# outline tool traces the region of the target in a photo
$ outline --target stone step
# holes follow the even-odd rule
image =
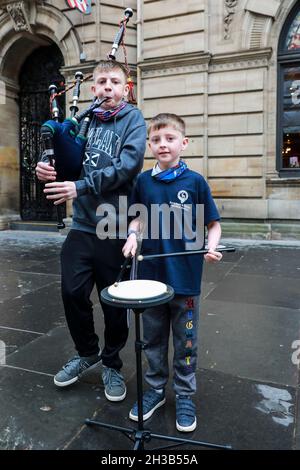
[[[298,221],[283,222],[273,221],[267,221],[263,222],[257,221],[229,221],[225,219],[221,219],[222,233],[222,237],[246,239],[269,240],[293,240],[300,241],[300,225]]]
[[[9,223],[9,229],[12,230],[16,230],[33,231],[54,232],[58,232],[57,226],[57,222],[46,222],[24,221],[14,221]]]

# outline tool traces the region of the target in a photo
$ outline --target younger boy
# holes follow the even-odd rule
[[[174,351],[173,364],[173,386],[176,396],[176,426],[178,431],[189,432],[196,428],[196,409],[191,397],[196,391],[197,334],[199,314],[199,299],[203,260],[203,255],[188,255],[188,250],[186,256],[166,257],[144,261],[139,264],[138,278],[160,281],[173,287],[176,296],[169,303],[145,310],[142,314],[146,357],[148,361],[148,369],[144,378],[150,387],[143,395],[143,420],[150,418],[156,409],[165,403],[165,389],[168,379],[168,346],[170,330],[172,326]],[[207,243],[209,251],[204,257],[207,262],[219,261],[223,255],[216,250],[221,234],[218,211],[211,195],[209,187],[202,175],[188,169],[185,163],[180,158],[180,154],[188,146],[188,139],[185,135],[185,125],[182,119],[175,114],[158,114],[151,120],[148,129],[150,150],[157,162],[153,169],[139,175],[133,194],[133,203],[143,204],[147,208],[148,220],[134,219],[129,226],[129,235],[123,249],[124,256],[135,255],[137,247],[137,234],[147,225],[148,237],[142,241],[142,254],[166,253],[186,251],[186,244],[191,238],[184,233],[182,237],[175,237],[175,223],[180,225],[186,211],[192,211],[192,229],[195,233],[197,211],[195,206],[204,205],[203,232],[205,224],[208,230],[208,238]],[[159,219],[158,236],[150,238],[155,224],[153,220],[153,207],[163,204],[170,206],[174,215],[173,224],[162,215]],[[129,416],[134,421],[138,420],[137,403],[131,410]]]
[[[56,204],[60,204],[69,199],[73,199],[73,219],[71,229],[63,245],[61,255],[62,277],[62,295],[68,326],[78,354],[69,360],[54,377],[54,384],[59,387],[65,387],[75,383],[84,371],[102,359],[103,369],[102,377],[105,389],[105,397],[111,401],[122,401],[126,395],[126,386],[121,372],[122,362],[119,353],[126,343],[128,331],[126,310],[112,307],[101,302],[100,294],[101,290],[114,282],[123,263],[122,248],[124,242],[116,234],[112,236],[108,233],[106,238],[98,238],[96,228],[106,216],[105,207],[112,207],[116,217],[116,227],[125,223],[120,220],[119,201],[121,196],[129,196],[136,176],[142,168],[146,139],[146,126],[141,112],[125,100],[128,94],[127,74],[123,65],[115,61],[100,61],[94,72],[93,95],[100,99],[107,98],[100,109],[96,109],[89,129],[82,172],[78,181],[51,182],[45,185],[44,193]],[[104,347],[99,357],[98,337],[95,332],[93,317],[93,307],[90,296],[96,284],[104,316]],[[48,163],[40,162],[35,170],[39,180],[47,182],[56,180],[56,172]]]

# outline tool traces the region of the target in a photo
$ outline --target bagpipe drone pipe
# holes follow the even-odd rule
[[[52,119],[45,122],[41,128],[41,140],[42,150],[41,161],[48,162],[54,167],[57,173],[57,181],[74,181],[78,180],[82,169],[82,165],[89,126],[95,108],[101,107],[101,105],[107,98],[101,99],[95,99],[89,107],[78,114],[78,104],[80,93],[80,87],[83,81],[91,77],[90,75],[84,79],[82,72],[76,72],[72,103],[70,107],[70,117],[66,119],[61,123],[58,119],[59,114],[59,110],[56,97],[59,96],[56,85],[50,85],[49,89],[50,95],[50,108]],[[126,8],[124,14],[124,18],[120,21],[119,29],[114,39],[110,53],[108,55],[109,60],[115,60],[116,53],[123,40],[127,24],[133,13],[132,9]],[[57,206],[58,220],[58,228],[64,228],[60,206]]]

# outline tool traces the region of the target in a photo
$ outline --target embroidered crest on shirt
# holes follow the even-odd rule
[[[181,190],[177,193],[177,197],[182,205],[183,204],[184,204],[188,198],[189,197],[187,191],[183,190]]]
[[[104,131],[104,126],[98,126],[100,127],[90,129],[88,136],[88,140],[86,146],[86,150],[96,153],[97,152],[103,152],[111,158],[115,157],[115,149],[117,148],[119,140],[120,140],[120,136],[111,129],[107,129]],[[83,163],[86,164],[86,162]]]

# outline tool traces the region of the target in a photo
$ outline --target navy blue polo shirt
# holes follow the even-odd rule
[[[170,182],[158,181],[151,175],[152,169],[139,175],[132,195],[131,204],[142,204],[146,209],[143,216],[146,220],[146,229],[141,251],[143,255],[163,253],[170,253],[186,251],[188,242],[190,250],[203,248],[205,226],[211,222],[221,219],[207,183],[201,175],[187,168],[179,177]],[[156,280],[172,286],[176,294],[187,295],[200,295],[203,261],[203,255],[186,255],[188,256],[165,257],[139,262],[138,269],[138,278]]]

